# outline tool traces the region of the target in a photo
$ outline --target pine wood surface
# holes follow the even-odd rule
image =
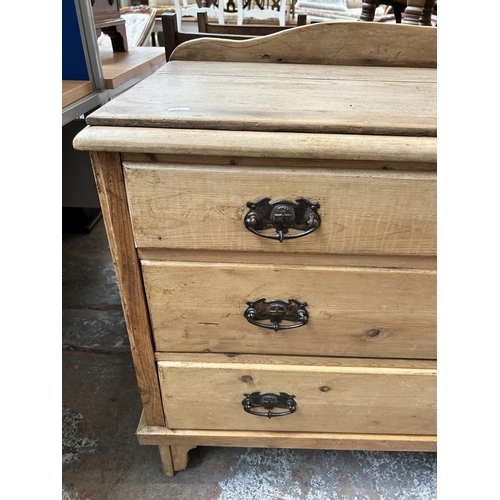
[[[159,391],[158,376],[155,365],[150,325],[143,285],[140,272],[140,266],[134,247],[131,225],[127,207],[127,200],[119,155],[115,153],[91,152],[91,159],[111,253],[113,260],[134,363],[137,380],[146,419],[149,425],[164,425],[165,421]]]
[[[436,256],[436,174],[427,172],[411,173],[314,169],[298,169],[283,175],[279,168],[253,168],[193,166],[131,163],[123,165],[136,247],[270,252],[355,254],[366,255],[411,255]],[[304,237],[280,243],[253,234],[243,225],[248,203],[256,201],[267,196],[274,201],[281,199],[295,200],[301,197],[320,203],[321,226],[314,232]]]
[[[174,445],[172,446],[160,444],[159,448],[164,474],[167,476],[174,476],[175,472],[183,470],[187,467],[188,459],[188,452],[195,446],[189,445]]]
[[[243,41],[203,39],[189,41],[176,47],[169,60],[243,62],[276,63],[307,63],[321,65],[329,64],[333,65],[338,64],[362,66],[392,66],[437,67],[437,29],[432,27],[411,26],[383,23],[364,23],[333,21],[307,25],[271,35]]]
[[[312,367],[316,370],[338,368],[347,371],[354,368],[358,371],[362,369],[368,373],[374,370],[380,373],[386,370],[398,369],[410,372],[414,370],[437,370],[437,360],[374,358],[331,357],[315,356],[269,355],[240,354],[226,353],[222,354],[210,353],[183,353],[155,352],[155,361],[173,361],[181,363],[193,362],[198,363],[209,363],[237,364],[268,365],[304,367]]]
[[[62,80],[62,108],[67,106],[91,93],[92,93],[93,89],[91,81]]]
[[[157,351],[199,352],[203,351],[272,354],[316,355],[436,359],[436,271],[401,271],[374,269],[265,265],[185,263],[142,261],[142,269]],[[293,298],[308,303],[309,322],[301,327],[277,332],[250,324],[243,315],[249,302],[259,298],[286,300]],[[374,330],[380,331],[374,337]]]
[[[159,450],[160,456],[162,464],[163,471],[166,476],[174,476],[175,472],[174,466],[172,458],[171,446],[167,445],[161,445],[160,443]]]
[[[252,363],[249,355],[249,363],[227,362],[219,360],[201,362],[177,360],[172,354],[170,360],[158,362],[161,389],[169,429],[183,429],[310,432],[432,435],[436,433],[436,370],[431,368],[417,369],[353,367],[332,367],[321,365],[305,365]],[[257,391],[264,393],[274,393],[285,392],[296,397],[297,411],[290,415],[268,419],[246,413],[242,406],[243,395]]]
[[[412,137],[329,134],[320,134],[246,131],[231,131],[188,129],[162,129],[135,127],[92,126],[84,128],[74,140],[73,146],[78,150],[122,152],[124,161],[152,161],[174,163],[213,163],[212,157],[219,164],[234,165],[238,162],[245,166],[245,160],[267,166],[319,166],[341,168],[365,168],[411,170],[436,170],[437,156],[437,137]]]
[[[225,165],[230,166],[253,167],[270,167],[291,168],[295,167],[304,168],[314,167],[319,168],[334,168],[354,170],[393,170],[416,171],[436,171],[436,162],[412,161],[403,160],[395,161],[351,159],[347,160],[339,159],[332,159],[289,157],[263,157],[235,156],[230,150],[227,156],[200,155],[191,148],[191,154],[176,155],[168,154],[140,153],[122,153],[123,162],[150,162],[184,164],[199,164],[220,166]],[[288,155],[297,153],[293,146],[288,149]],[[327,156],[340,152],[325,151]],[[415,140],[414,144],[417,149],[422,144]],[[323,151],[318,151],[318,157]],[[434,138],[421,138],[425,140]],[[238,146],[237,151],[242,149]],[[374,143],[374,147],[378,146]]]
[[[278,257],[274,254],[265,254],[256,252],[218,251],[180,250],[174,250],[162,248],[141,248],[136,251],[141,260],[173,261],[180,262],[199,262],[232,263],[273,265],[296,265],[298,261],[296,254],[286,253],[280,253]],[[422,257],[418,256],[382,256],[376,255],[372,256],[358,255],[312,254],[300,253],[300,264],[304,266],[373,267],[379,268],[437,270],[437,258],[433,256]]]
[[[280,131],[418,136],[436,136],[436,70],[421,68],[359,68],[332,66],[294,65],[271,66],[255,63],[171,62],[161,68],[153,75],[91,114],[86,121],[90,125],[217,129],[229,130]]]

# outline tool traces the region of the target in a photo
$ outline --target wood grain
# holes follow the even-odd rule
[[[173,354],[171,360],[158,362],[163,401],[170,429],[183,429],[309,432],[434,435],[436,431],[436,369],[375,368],[363,367],[333,367],[308,365],[211,362],[208,357],[206,362],[192,362],[178,361]],[[246,413],[241,406],[244,395],[255,391],[276,393],[283,392],[296,396],[297,411],[291,415],[268,419]]]
[[[234,264],[177,263],[142,261],[142,269],[157,351],[200,352],[221,352],[369,357],[436,359],[436,273],[432,271],[404,271],[346,268]],[[302,327],[277,332],[250,324],[243,315],[249,302],[262,297],[269,300],[294,298],[308,303],[309,322]]]
[[[169,154],[139,153],[122,153],[122,161],[127,162],[150,162],[184,164],[224,165],[233,166],[251,167],[256,166],[260,167],[301,168],[335,168],[355,170],[385,170],[416,171],[436,171],[438,163],[434,162],[413,161],[355,160],[308,158],[292,157],[294,158],[236,156],[229,152],[228,156],[202,155],[194,154],[173,155]],[[294,149],[288,152],[289,155],[295,153]],[[419,144],[415,141],[415,145],[418,149]]]
[[[148,425],[165,425],[165,420],[160,397],[158,377],[155,366],[150,323],[138,259],[134,247],[133,238],[121,165],[120,156],[116,153],[103,153],[91,152],[91,159],[108,239],[116,273],[118,285],[132,353],[138,385]]]
[[[169,60],[207,61],[312,64],[325,65],[388,66],[437,67],[437,29],[430,27],[405,26],[400,24],[378,23],[362,23],[335,21],[309,25],[255,39],[240,41],[207,39],[188,41],[176,48]]]
[[[186,162],[185,156],[191,156],[191,163],[207,162],[210,157],[224,157],[225,164],[234,165],[239,158],[249,158],[264,162],[266,166],[309,166],[308,161],[322,161],[324,167],[337,168],[338,163],[347,168],[365,168],[366,163],[373,164],[379,169],[411,170],[421,164],[421,169],[436,170],[437,156],[437,139],[433,137],[407,137],[389,136],[383,137],[364,135],[291,133],[276,132],[272,134],[255,131],[235,131],[141,128],[143,127],[108,127],[92,126],[84,128],[75,139],[73,145],[78,150],[104,151],[124,153],[124,157],[131,161],[138,161],[137,158],[127,158],[126,153],[136,153],[147,155],[149,161],[163,162],[164,158],[156,155],[168,155],[169,163]]]
[[[356,172],[342,170],[310,169],[293,170],[286,175],[278,168],[203,167],[160,164],[127,163],[124,169],[136,247],[210,250],[306,253],[321,253],[369,255],[405,255],[436,256],[436,177],[435,173]],[[300,196],[320,204],[321,227],[310,235],[281,243],[252,234],[245,228],[244,217],[248,211],[247,202],[253,202],[268,196],[273,201],[283,199],[294,201]]]
[[[159,451],[162,464],[163,471],[166,476],[175,476],[175,471],[172,457],[171,446],[167,445],[159,445]]]
[[[228,364],[241,364],[291,366],[315,367],[316,370],[320,370],[324,367],[342,368],[344,371],[351,368],[375,369],[379,372],[385,369],[419,370],[426,369],[437,370],[437,360],[401,359],[353,358],[314,356],[316,357],[302,356],[262,355],[246,354],[178,353],[155,352],[156,361],[167,361],[204,363],[208,362]]]
[[[437,258],[432,256],[425,257],[405,256],[379,256],[320,254],[308,254],[304,253],[300,255],[301,265],[306,266],[369,267],[399,269],[410,269],[437,270]],[[141,260],[174,261],[181,262],[203,262],[256,264],[273,265],[277,263],[275,254],[264,254],[256,252],[233,252],[223,251],[174,250],[160,248],[143,248],[137,250],[138,255]],[[297,265],[297,258],[296,254],[280,253],[279,258],[279,265]]]
[[[171,448],[172,459],[173,463],[174,471],[178,471],[186,469],[188,462],[188,455],[189,451],[195,447],[191,445],[172,445]]]
[[[164,66],[148,78],[94,112],[87,119],[88,125],[129,126],[199,129],[271,131],[419,136],[436,136],[437,124],[436,102],[437,98],[436,69],[367,67],[362,70],[353,67],[298,65],[271,66],[254,63],[174,62]]]

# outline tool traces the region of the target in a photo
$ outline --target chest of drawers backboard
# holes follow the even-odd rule
[[[349,22],[316,24],[245,42],[198,40],[179,47],[164,68],[87,117],[88,126],[74,141],[75,148],[90,151],[118,282],[144,411],[136,434],[141,444],[158,445],[166,475],[187,467],[187,452],[198,445],[418,451],[436,451],[436,28]]]

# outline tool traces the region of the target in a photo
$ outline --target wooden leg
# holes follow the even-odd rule
[[[401,5],[397,4],[393,7],[393,9],[396,23],[401,24],[402,20],[402,13],[404,9],[403,9]]]
[[[434,8],[436,0],[426,0],[423,10],[422,14],[419,20],[419,25],[424,26],[432,26],[432,12]]]
[[[116,27],[118,33],[120,34],[121,38],[120,48],[124,47],[123,48],[123,52],[124,50],[125,52],[129,50],[128,44],[128,40],[126,32],[126,28],[125,24],[121,24]]]
[[[376,0],[364,0],[362,6],[362,11],[359,20],[369,22],[374,20],[374,18],[376,7]]]
[[[111,39],[112,47],[114,52],[124,52],[128,51],[128,43],[124,26],[112,26],[101,28],[104,33],[108,35]]]
[[[424,5],[426,0],[408,0],[406,8],[404,12],[404,19],[402,20],[402,24],[418,25],[423,12]]]
[[[174,476],[175,472],[172,457],[171,451],[171,447],[167,445],[159,445],[159,449],[161,458],[162,465],[165,476]]]
[[[164,473],[168,476],[174,476],[175,472],[177,472],[186,469],[188,462],[188,452],[196,446],[187,446],[179,445],[175,446],[159,445],[159,449]]]

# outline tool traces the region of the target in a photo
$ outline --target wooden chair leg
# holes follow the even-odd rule
[[[423,13],[423,9],[426,2],[426,0],[408,0],[406,8],[404,12],[404,19],[402,20],[402,24],[417,25],[419,24],[419,21]]]
[[[163,33],[166,61],[168,62],[171,55],[174,50],[177,46],[177,32],[178,34],[176,15],[173,13],[164,13],[162,16],[162,35]]]
[[[124,25],[119,26],[103,27],[102,30],[104,33],[110,37],[112,45],[113,52],[128,52],[128,42]]]
[[[402,20],[402,14],[404,10],[404,9],[401,5],[397,4],[398,5],[395,5],[393,9],[396,23],[401,24]]]
[[[186,469],[188,462],[188,452],[195,447],[191,446],[184,446],[180,445],[176,446],[159,445],[159,448],[164,474],[168,476],[174,476],[175,472],[177,472]]]
[[[437,0],[426,0],[423,10],[422,14],[419,20],[419,25],[424,26],[432,26],[432,14],[436,1]]]
[[[362,11],[359,20],[369,22],[374,20],[375,13],[376,9],[376,0],[364,0],[362,6]]]

